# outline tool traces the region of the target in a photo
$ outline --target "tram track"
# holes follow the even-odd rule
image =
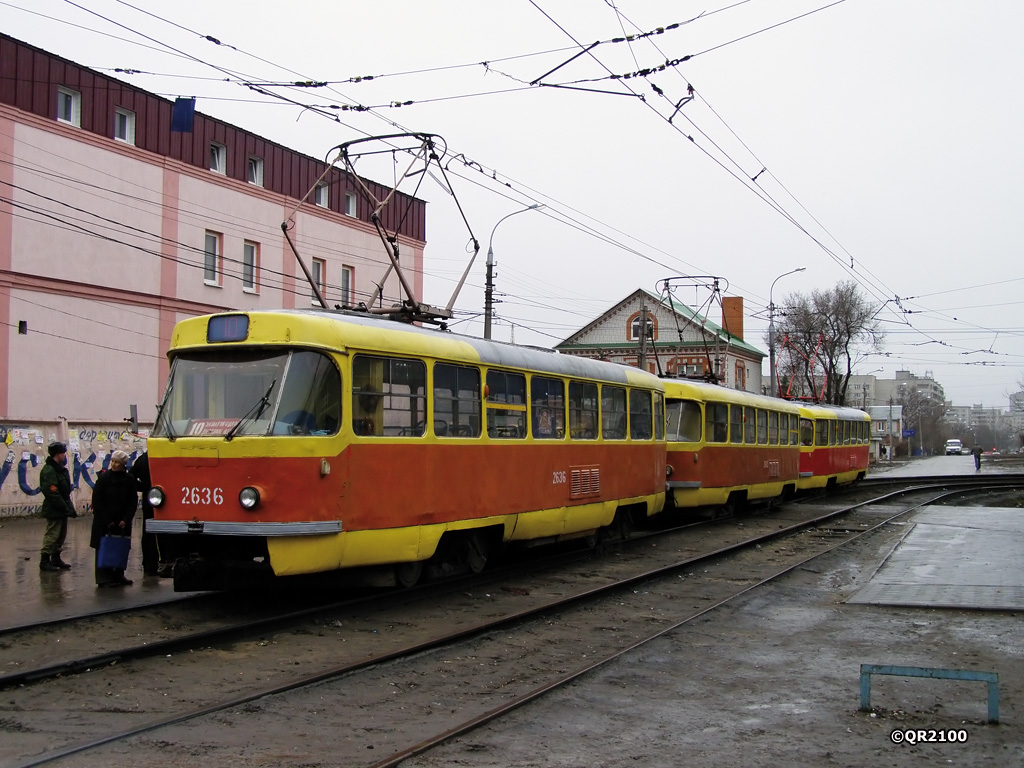
[[[338,600],[306,601],[312,604],[296,609],[276,610],[274,604],[257,606],[251,610],[261,615],[252,619],[247,604],[242,611],[228,603],[234,596],[222,594],[191,595],[184,599],[64,618],[6,629],[0,639],[6,650],[5,664],[8,668],[0,677],[0,690],[36,683],[51,678],[89,672],[110,665],[163,655],[194,651],[199,648],[240,640],[267,632],[284,629],[341,611],[359,610],[362,606],[400,604],[412,593],[393,592]],[[416,591],[420,599],[437,599],[452,591],[468,588],[487,589],[490,582],[516,577],[520,563],[480,575],[421,585]],[[723,518],[634,534],[631,547],[644,539],[711,526],[744,525],[757,517]],[[560,554],[549,554],[540,561],[539,567],[546,569],[558,568],[589,558],[588,552],[569,552]],[[41,633],[57,637],[40,660],[37,651],[28,652],[21,649],[38,649],[40,644],[33,637]],[[806,524],[799,520],[779,530],[785,533]],[[744,542],[730,542],[710,554],[726,551]],[[252,602],[253,595],[242,592],[241,599],[247,603]],[[217,619],[227,611],[235,618]],[[125,636],[110,639],[110,635],[118,632]]]
[[[831,551],[849,540],[849,536],[860,536],[894,520],[920,505],[912,505],[871,525],[846,521],[834,527],[824,527],[827,521],[851,514],[859,507],[866,507],[869,502],[861,502],[852,508],[846,507],[817,516],[799,515],[796,520],[779,513],[706,526],[703,543],[684,542],[677,547],[677,552],[655,567],[638,570],[632,564],[633,572],[627,577],[619,577],[612,581],[596,577],[588,587],[576,573],[560,577],[554,572],[544,581],[536,580],[523,587],[525,576],[505,575],[506,584],[478,579],[465,586],[478,596],[490,598],[489,589],[504,597],[502,609],[483,620],[473,619],[448,632],[410,642],[380,643],[355,643],[346,654],[351,660],[339,665],[322,667],[311,674],[283,676],[288,678],[257,689],[240,687],[238,695],[221,697],[192,707],[179,706],[174,714],[121,730],[107,728],[106,734],[48,751],[19,765],[39,765],[75,755],[78,766],[86,753],[102,745],[119,742],[199,718],[242,708],[259,707],[258,702],[268,697],[280,697],[288,694],[299,695],[313,687],[356,675],[379,675],[385,666],[405,663],[410,657],[440,653],[458,643],[468,643],[504,628],[521,627],[526,622],[559,622],[558,613],[589,602],[627,593],[635,586],[655,579],[686,580],[700,589],[700,596],[689,598],[702,607],[653,634],[632,633],[638,637],[602,657],[604,661],[589,663],[576,674],[566,674],[556,680],[548,679],[524,693],[517,694],[517,700],[528,701],[556,685],[563,685],[589,670],[705,613],[819,556],[820,551],[760,579],[746,580],[738,591],[730,584],[722,595],[714,596],[704,578],[689,579],[685,573],[687,569],[763,545],[770,540],[812,531],[811,538],[817,538],[825,551]],[[660,548],[665,553],[670,547],[666,537],[680,533],[668,533],[635,542],[633,546],[650,551]],[[553,599],[559,581],[581,586]],[[439,592],[427,597],[424,591],[418,599],[406,592],[406,602],[438,600]],[[711,543],[711,531],[732,533],[731,540],[719,536],[717,547]],[[544,599],[524,608],[525,598],[543,593]],[[451,612],[459,610],[459,604],[449,596],[445,609]],[[871,502],[877,504],[892,500],[900,494],[888,494]],[[491,716],[496,717],[508,709],[499,707]],[[478,713],[468,723],[477,722],[484,713]],[[605,557],[601,560],[621,559],[625,556],[618,553],[614,558]],[[424,744],[438,736],[434,735],[418,743]],[[688,531],[685,538],[693,538],[694,532]],[[450,737],[452,728],[442,731]],[[394,753],[408,756],[403,749]],[[179,672],[170,672],[175,678],[179,677]],[[648,621],[662,619],[648,616]],[[472,727],[463,723],[459,728]]]

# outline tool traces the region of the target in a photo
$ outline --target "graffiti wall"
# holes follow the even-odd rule
[[[0,467],[0,518],[33,516],[39,513],[43,499],[39,486],[39,474],[47,455],[47,446],[57,439],[67,444],[67,465],[72,481],[72,500],[80,515],[91,511],[91,495],[97,474],[108,467],[111,453],[118,449],[126,451],[130,457],[129,467],[146,449],[147,430],[134,434],[125,430],[123,425],[98,424],[76,425],[55,422],[47,424],[0,424],[0,438],[6,446],[6,457]]]

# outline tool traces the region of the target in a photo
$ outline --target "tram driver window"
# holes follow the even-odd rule
[[[813,445],[814,431],[814,423],[811,419],[801,418],[800,421],[800,444],[808,447]]]
[[[298,351],[292,353],[287,369],[274,426],[274,435],[307,435],[322,436],[336,433],[340,423],[341,397],[341,379],[338,370],[328,357],[318,352],[308,351]]]
[[[364,436],[419,437],[425,433],[426,406],[426,367],[422,361],[357,355],[352,362],[352,427],[355,434]]]
[[[667,441],[672,442],[699,442],[701,438],[701,424],[702,416],[699,402],[687,400],[667,400]],[[712,417],[712,410],[715,404],[707,405],[709,421]],[[709,422],[709,431],[714,428],[713,423]]]

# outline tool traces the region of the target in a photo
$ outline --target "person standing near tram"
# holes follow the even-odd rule
[[[94,486],[92,499],[93,513],[90,546],[95,549],[95,579],[98,587],[110,587],[132,585],[132,580],[126,578],[122,568],[99,567],[99,549],[102,536],[109,535],[131,536],[132,523],[138,507],[138,485],[136,479],[127,470],[129,456],[124,450],[115,450],[111,455],[108,470],[100,472]]]
[[[61,560],[60,553],[67,535],[67,519],[78,516],[70,497],[71,489],[70,475],[66,467],[67,460],[66,447],[62,442],[54,441],[48,445],[48,456],[40,473],[40,489],[44,498],[41,513],[46,520],[39,567],[41,571],[56,571],[70,569],[71,565]]]

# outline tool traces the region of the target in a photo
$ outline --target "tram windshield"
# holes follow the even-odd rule
[[[331,435],[337,432],[341,419],[341,376],[335,364],[323,353],[306,350],[279,352],[219,349],[177,354],[172,366],[165,396],[153,433],[153,437],[205,437],[227,439],[243,436]]]
[[[667,427],[667,441],[672,442],[700,442],[702,435],[702,419],[700,403],[694,401],[669,399],[666,405]]]

